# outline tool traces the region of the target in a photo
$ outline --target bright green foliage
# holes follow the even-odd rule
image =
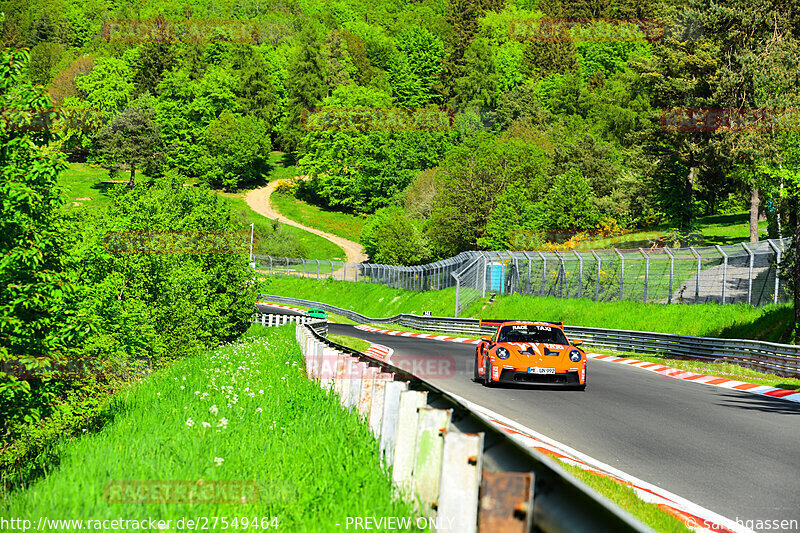
[[[243,185],[256,183],[262,180],[267,168],[266,160],[271,148],[269,141],[269,133],[266,126],[260,119],[251,116],[239,117],[226,110],[206,128],[204,137],[207,153],[202,163],[205,168],[204,178],[210,186],[227,190],[236,189]]]
[[[441,167],[441,183],[428,231],[438,255],[445,257],[469,249],[500,246],[508,242],[513,232],[535,226],[541,217],[534,205],[545,192],[549,161],[546,151],[536,144],[513,138],[496,140],[486,135],[479,135],[450,152]]]
[[[422,107],[439,102],[440,98],[433,88],[443,69],[442,62],[445,56],[444,46],[440,38],[423,28],[416,28],[399,36],[397,40],[398,51],[393,58],[389,72],[389,77],[393,98],[398,105],[405,107]]]
[[[192,79],[188,72],[181,70],[168,73],[159,84],[160,95],[156,103],[156,121],[160,126],[164,142],[169,147],[166,156],[166,163],[168,167],[176,168],[189,177],[202,177],[208,169],[203,163],[205,145],[203,137],[205,128],[210,124],[225,110],[235,110],[237,106],[237,98],[236,91],[238,82],[231,72],[216,66],[210,66],[199,79]]]
[[[556,177],[553,182],[544,200],[545,214],[547,218],[547,227],[571,230],[577,230],[593,228],[599,219],[599,215],[592,204],[593,196],[592,189],[588,181],[576,168]]]
[[[144,357],[154,361],[190,353],[197,349],[235,338],[247,327],[254,296],[249,284],[253,272],[247,268],[249,232],[234,224],[230,209],[224,200],[207,189],[183,186],[183,180],[169,174],[150,183],[139,183],[131,190],[119,187],[112,196],[112,205],[107,215],[82,219],[83,242],[76,252],[79,273],[85,282],[84,301],[91,315],[99,317],[101,334],[94,338],[90,350]],[[226,235],[227,247],[216,249],[202,244],[207,237]],[[137,235],[148,245],[143,250],[135,246]],[[197,237],[201,244],[191,244]]]
[[[112,57],[99,59],[92,71],[75,79],[76,86],[83,102],[89,107],[102,110],[106,117],[110,118],[123,111],[132,100],[135,86],[133,81],[135,73],[133,66],[138,59],[138,54],[134,51],[127,51],[120,60]]]
[[[0,257],[0,362],[0,418],[0,434],[4,440],[15,424],[33,422],[48,414],[48,405],[56,394],[70,386],[62,380],[25,379],[27,374],[50,375],[53,364],[72,355],[90,330],[86,317],[75,306],[75,277],[67,271],[67,229],[60,215],[61,200],[56,186],[57,174],[66,167],[61,154],[47,150],[42,144],[49,137],[31,122],[31,116],[52,112],[52,104],[43,92],[23,80],[28,58],[27,52],[3,52],[0,64],[0,105],[7,114],[0,131]],[[25,128],[34,128],[29,134]]]
[[[369,257],[371,262],[387,264],[410,265],[422,264],[430,260],[430,252],[426,239],[419,226],[419,222],[409,219],[402,208],[391,206],[380,209],[370,216],[361,232],[360,241]]]
[[[346,211],[370,212],[385,205],[411,182],[417,171],[434,166],[452,145],[452,132],[421,131],[393,132],[375,131],[364,134],[350,131],[321,131],[308,133],[304,141],[304,155],[300,162],[301,172],[312,175],[312,180],[305,185],[326,204]]]

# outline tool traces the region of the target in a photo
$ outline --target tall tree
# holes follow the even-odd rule
[[[23,51],[1,51],[0,56],[0,105],[6,114],[0,125],[0,273],[0,406],[0,434],[6,435],[9,426],[19,421],[35,422],[42,413],[40,408],[52,395],[58,384],[44,379],[25,379],[24,373],[38,374],[49,373],[54,363],[72,354],[84,337],[86,324],[76,312],[73,298],[75,281],[66,273],[68,244],[66,226],[59,212],[62,202],[57,185],[58,174],[67,167],[62,154],[44,148],[51,139],[50,133],[31,122],[31,114],[40,116],[53,113],[52,103],[41,88],[32,86],[25,78],[29,55]],[[17,367],[21,375],[7,370]]]
[[[709,0],[695,0],[690,9],[703,24],[705,34],[719,44],[721,62],[711,82],[715,101],[722,109],[731,110],[736,119],[741,112],[745,120],[750,120],[751,113],[774,100],[774,93],[761,91],[765,81],[780,73],[769,69],[775,63],[765,59],[769,52],[768,43],[788,35],[797,35],[800,30],[800,6],[793,2],[785,0],[766,0],[754,3],[743,0],[724,0],[720,2]],[[756,171],[759,164],[774,153],[773,136],[769,130],[758,124],[749,125],[743,128],[733,124],[722,128],[714,143],[726,153],[744,182],[751,190],[751,208],[750,241],[758,241],[759,180]]]
[[[634,64],[639,76],[638,85],[641,91],[650,95],[654,111],[662,110],[660,116],[653,116],[653,122],[661,127],[654,127],[648,150],[655,158],[657,179],[661,182],[661,199],[662,209],[673,224],[683,231],[689,230],[696,214],[694,207],[695,193],[701,173],[709,157],[709,142],[710,132],[687,123],[687,119],[692,119],[700,109],[711,107],[713,91],[710,80],[718,65],[719,48],[714,42],[695,33],[697,20],[678,12],[667,21],[667,35],[654,49],[653,57]]]
[[[300,46],[294,59],[290,65],[287,82],[288,96],[287,113],[282,129],[280,138],[282,147],[286,152],[296,152],[300,146],[303,133],[301,121],[303,113],[319,106],[327,93],[327,79],[326,66],[320,34],[322,30],[314,21],[307,20],[302,25],[302,29],[297,37]]]
[[[160,161],[163,156],[163,146],[159,127],[154,120],[155,114],[154,109],[132,106],[116,117],[99,131],[96,137],[97,148],[96,153],[103,167],[109,170],[112,174],[116,172],[122,164],[127,164],[130,172],[129,188],[133,190],[135,183],[136,169],[141,168],[148,171],[158,170]]]

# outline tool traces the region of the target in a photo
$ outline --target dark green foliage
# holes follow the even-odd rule
[[[294,152],[299,148],[303,133],[301,121],[303,112],[316,108],[322,103],[323,98],[329,95],[329,86],[327,82],[326,69],[322,52],[322,45],[317,24],[309,20],[302,25],[302,29],[298,36],[299,49],[290,66],[287,83],[288,93],[288,99],[285,122],[282,126],[280,141],[283,149],[288,152]]]
[[[134,188],[137,167],[152,177],[160,173],[164,155],[164,149],[159,126],[155,121],[155,111],[151,108],[133,106],[128,108],[100,130],[94,140],[96,144],[95,152],[97,161],[114,176],[124,164],[130,171],[129,188]]]

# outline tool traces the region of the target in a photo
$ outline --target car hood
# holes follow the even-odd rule
[[[502,345],[522,355],[539,356],[555,356],[568,355],[570,351],[575,348],[567,345],[544,343],[533,343],[516,342],[512,343],[502,343]]]

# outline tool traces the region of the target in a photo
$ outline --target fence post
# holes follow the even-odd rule
[[[774,244],[773,239],[769,239],[768,242],[776,254],[776,262],[775,285],[775,290],[774,292],[773,303],[778,304],[779,284],[779,278],[781,263],[781,257],[782,253],[780,247]],[[795,260],[800,260],[800,258],[795,258]]]
[[[582,298],[582,291],[583,269],[583,257],[579,254],[577,250],[573,250],[573,252],[579,260],[579,280],[577,296],[578,298]]]
[[[597,262],[596,279],[595,296],[594,300],[599,301],[600,278],[601,276],[601,263],[602,261],[599,255],[593,250],[591,250],[592,255],[593,255]]]
[[[559,260],[559,297],[563,298],[564,292],[566,273],[565,265],[563,257],[558,251],[554,251]],[[567,293],[568,291],[568,285],[567,287]]]
[[[342,281],[346,281],[346,269],[347,263],[345,262],[343,262],[342,267],[342,272],[343,272],[342,276]]]
[[[531,258],[528,252],[523,252],[527,260],[528,264],[528,273],[527,277],[525,294],[529,296],[531,289],[531,277],[532,273],[531,262]]]
[[[619,256],[621,261],[620,272],[620,283],[619,296],[619,300],[623,299],[624,278],[625,266],[625,259],[622,253],[616,248],[613,249]]]
[[[699,299],[700,278],[701,268],[701,261],[702,259],[700,254],[696,250],[692,245],[689,249],[697,259],[696,274],[696,283],[695,300]]]
[[[753,279],[754,259],[754,255],[753,253],[745,242],[741,242],[743,247],[748,254],[749,258],[749,264],[748,287],[748,294],[747,301],[748,305],[752,305],[752,289]]]
[[[286,276],[289,277],[289,259],[287,256],[286,261]]]
[[[640,252],[642,253],[646,260],[645,278],[644,283],[644,288],[643,303],[647,303],[648,282],[649,280],[649,268],[650,258],[648,254],[641,248],[639,248]]]
[[[539,255],[543,262],[542,276],[540,294],[543,297],[545,294],[546,272],[547,259],[546,258],[541,251],[536,251]]]
[[[728,263],[728,256],[722,249],[719,244],[714,246],[723,257],[723,272],[721,302],[723,306],[725,304],[726,294],[727,271]]]
[[[486,271],[488,264],[487,266],[486,256],[482,254],[481,255],[482,259],[481,264],[482,262],[482,276],[483,280],[482,287],[482,297],[483,299],[486,295]]]
[[[271,256],[268,256],[270,261],[270,274],[272,277],[273,273],[273,260]]]
[[[460,280],[455,272],[452,272],[451,275],[456,281],[456,290],[455,303],[454,318],[458,318],[459,308],[460,285]]]
[[[667,303],[672,303],[673,288],[674,268],[674,263],[675,259],[673,253],[668,249],[670,248],[665,247],[664,250],[670,258],[670,269],[668,301]]]

